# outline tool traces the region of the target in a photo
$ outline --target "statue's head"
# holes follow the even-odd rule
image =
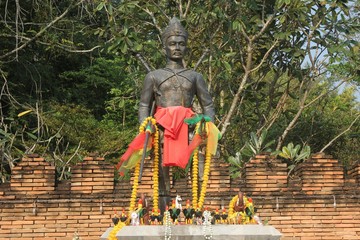
[[[165,45],[168,38],[172,36],[181,36],[185,39],[186,43],[188,39],[188,34],[184,27],[181,24],[178,18],[174,17],[170,20],[169,24],[164,30],[161,37],[162,39],[163,44]]]
[[[162,35],[162,39],[164,47],[164,49],[169,60],[170,59],[176,61],[181,60],[184,56],[185,53],[187,49],[186,45],[187,45],[188,34],[184,27],[183,27],[178,19],[174,17],[174,18],[171,19],[169,24],[165,29]]]

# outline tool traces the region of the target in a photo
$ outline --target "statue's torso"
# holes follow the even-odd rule
[[[164,69],[160,69],[152,72],[152,78],[154,89],[156,104],[159,107],[182,106],[187,107],[191,107],[193,99],[196,93],[196,83],[198,75],[199,74],[192,70],[183,69],[181,70],[171,70],[166,68]]]

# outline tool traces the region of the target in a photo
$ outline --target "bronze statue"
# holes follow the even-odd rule
[[[156,109],[154,116],[163,131],[163,139],[162,158],[159,175],[160,179],[159,184],[160,205],[164,204],[168,204],[170,200],[169,195],[170,190],[168,170],[168,166],[179,166],[183,168],[186,166],[188,159],[181,159],[182,150],[188,146],[188,126],[184,123],[184,119],[191,117],[195,114],[192,109],[195,95],[196,96],[202,108],[204,114],[214,120],[214,109],[212,100],[202,75],[193,70],[185,68],[183,64],[183,58],[187,50],[187,46],[188,34],[177,18],[173,18],[162,34],[162,40],[167,59],[167,64],[165,68],[155,70],[148,73],[145,78],[140,100],[139,111],[139,121],[142,122],[150,113],[153,101],[155,101]],[[165,209],[164,205],[159,208]]]

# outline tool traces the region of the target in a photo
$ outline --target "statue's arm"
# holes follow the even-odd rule
[[[214,120],[215,112],[212,99],[207,87],[207,85],[204,79],[201,74],[197,74],[196,83],[196,94],[200,104],[203,110],[203,113],[208,116],[213,120]]]
[[[138,112],[139,122],[142,123],[145,118],[149,116],[151,109],[152,103],[154,99],[154,88],[153,84],[154,84],[152,73],[150,72],[145,76],[143,87],[140,98],[139,110]]]

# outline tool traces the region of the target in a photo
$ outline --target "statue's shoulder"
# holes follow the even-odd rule
[[[156,79],[160,79],[167,78],[173,75],[173,73],[165,69],[158,69],[151,71],[146,75],[149,77]]]
[[[198,72],[192,69],[187,69],[181,73],[182,75],[189,76],[193,79],[193,78],[195,79],[202,78],[202,74],[201,74]]]

